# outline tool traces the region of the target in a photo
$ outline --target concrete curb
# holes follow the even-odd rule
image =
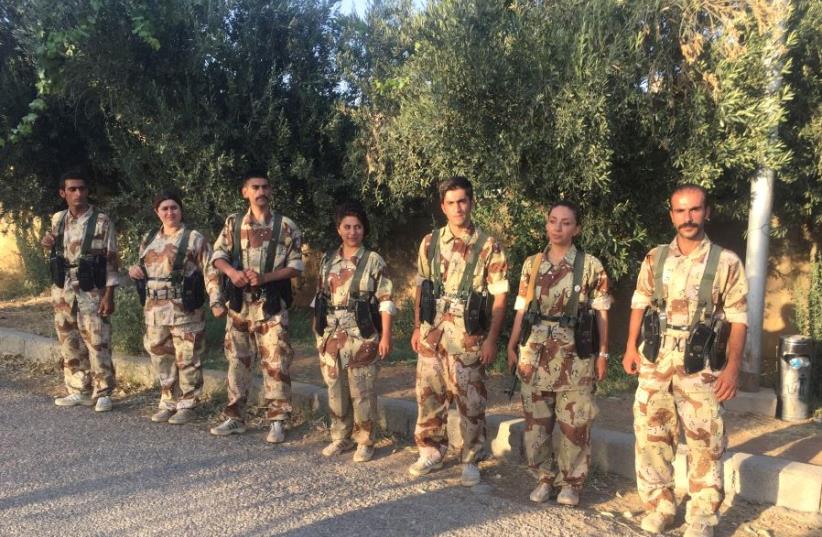
[[[770,504],[807,512],[822,512],[822,467],[773,457],[728,451],[724,458],[725,491],[730,496],[737,496],[756,503]],[[634,435],[595,427],[592,433],[592,462],[597,468],[634,480]],[[523,460],[522,436],[524,429],[524,419],[508,415],[489,415],[487,422],[490,451],[496,457],[520,464]],[[0,327],[0,354],[21,355],[27,359],[43,363],[60,363],[59,345],[53,339]],[[416,404],[411,401],[381,397],[378,402],[381,425],[384,431],[405,438],[412,438],[416,419]],[[154,386],[156,382],[149,359],[144,356],[130,356],[114,352],[113,358],[118,375],[147,386]],[[325,388],[303,383],[292,382],[292,404],[304,412],[327,415],[327,394]],[[204,393],[209,394],[223,390],[225,386],[225,373],[217,370],[204,370]],[[677,488],[686,489],[687,448],[680,444],[675,463]],[[461,445],[457,411],[452,409],[448,422],[449,439],[455,447]],[[261,379],[257,377],[249,397],[252,404],[263,404]]]

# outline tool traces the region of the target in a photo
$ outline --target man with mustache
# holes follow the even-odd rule
[[[681,426],[684,430],[688,453],[689,502],[686,509],[687,537],[711,537],[718,522],[717,512],[724,496],[721,469],[726,440],[721,403],[735,397],[747,327],[747,284],[743,266],[737,255],[712,243],[704,233],[704,223],[711,214],[706,191],[701,186],[687,184],[677,187],[670,199],[670,216],[677,234],[672,243],[652,249],[643,261],[632,301],[628,340],[623,361],[625,372],[640,375],[633,410],[636,441],[636,470],[638,491],[648,513],[642,520],[642,530],[660,534],[670,525],[676,513],[673,464]],[[700,326],[718,327],[717,320],[730,324],[727,346],[720,337],[716,346],[725,353],[725,364],[694,352]],[[649,323],[650,314],[657,314],[660,337],[648,337],[656,323]],[[636,347],[642,325],[645,329],[643,345]]]
[[[270,292],[272,282],[284,282],[299,275],[304,269],[301,252],[301,232],[290,218],[272,213],[269,205],[271,187],[264,172],[252,171],[243,176],[241,194],[249,203],[248,212],[228,216],[223,229],[215,243],[211,266],[230,279],[235,289],[241,290],[242,297],[231,308],[218,299],[211,304],[213,314],[218,318],[228,313],[224,351],[228,362],[228,402],[224,412],[225,422],[209,430],[213,435],[222,436],[245,433],[244,411],[252,378],[252,366],[258,357],[263,371],[264,393],[268,405],[267,418],[271,423],[266,442],[278,444],[285,440],[285,424],[292,410],[289,368],[294,354],[287,335],[288,318],[287,305],[282,297]],[[209,278],[216,278],[213,270]]]

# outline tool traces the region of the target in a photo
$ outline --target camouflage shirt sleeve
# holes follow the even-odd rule
[[[206,291],[209,297],[209,305],[215,304],[220,302],[219,278],[211,276],[210,272],[215,272],[210,263],[212,255],[211,246],[199,232],[193,231],[194,241],[194,249],[195,263],[203,275]]]
[[[509,289],[508,274],[508,262],[504,250],[498,241],[493,238],[489,238],[489,242],[491,242],[490,251],[486,265],[486,285],[489,293],[495,296],[507,293]]]
[[[214,262],[219,259],[222,259],[230,263],[233,244],[233,230],[235,215],[229,215],[226,220],[223,228],[215,241],[211,258],[210,263],[212,267]]]
[[[590,271],[587,278],[588,284],[588,298],[591,304],[591,308],[597,310],[609,310],[612,304],[612,297],[609,292],[609,280],[606,272],[600,260],[595,257],[586,254],[590,262]]]
[[[514,306],[514,311],[524,310],[528,305],[526,302],[527,292],[531,276],[531,268],[535,255],[527,257],[522,266],[521,276],[517,295]]]
[[[106,287],[113,287],[119,285],[119,261],[116,240],[116,234],[113,222],[106,216],[104,220],[105,226],[103,242],[105,246],[106,254]],[[92,222],[88,225],[94,225]]]
[[[375,294],[376,298],[379,302],[379,311],[388,313],[391,315],[396,315],[397,311],[396,307],[392,299],[393,288],[393,284],[387,273],[387,267],[385,261],[377,253],[372,253],[375,259],[372,265],[372,271],[370,275],[373,279],[375,283]]]
[[[653,259],[658,248],[654,248],[646,254],[645,258],[642,263],[638,277],[636,287],[631,300],[631,309],[638,309],[643,310],[647,307],[650,306],[654,291]]]
[[[304,271],[304,264],[302,258],[302,244],[301,233],[299,229],[291,219],[283,218],[283,225],[287,228],[283,230],[282,243],[286,250],[285,255],[285,267],[292,268],[301,273]]]
[[[431,269],[430,262],[428,258],[428,251],[430,243],[432,239],[432,234],[429,234],[424,237],[419,246],[417,264],[417,272],[416,283],[418,287],[421,284],[423,280],[431,278]]]
[[[724,281],[724,287],[720,289],[723,305],[723,310],[727,321],[731,323],[747,324],[747,298],[748,288],[747,281],[743,264],[736,254],[728,250],[723,250],[723,257],[727,256],[730,258],[727,264],[727,272]]]

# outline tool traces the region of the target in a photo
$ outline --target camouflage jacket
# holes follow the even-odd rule
[[[266,222],[258,222],[254,218],[249,208],[243,217],[240,233],[242,264],[245,269],[252,269],[262,274],[269,245],[274,235],[273,220],[271,216]],[[290,218],[283,216],[279,242],[276,246],[273,269],[290,267],[300,272],[304,270],[301,249],[301,232]],[[220,279],[212,272],[217,272],[213,265],[215,260],[224,259],[231,264],[235,215],[230,215],[215,242],[211,261],[209,265],[210,279]],[[254,300],[250,293],[245,293],[244,307],[239,315],[248,320],[261,321],[267,318],[263,310],[264,300]],[[213,301],[212,305],[218,302]]]
[[[668,254],[664,263],[662,279],[668,325],[689,326],[697,308],[699,287],[706,263],[711,242],[706,235],[698,246],[688,256],[681,253],[676,238],[670,244]],[[713,302],[719,309],[717,313],[724,316],[728,322],[747,324],[747,282],[743,265],[738,256],[730,250],[722,249],[712,291]],[[631,309],[643,309],[650,305],[654,292],[654,264],[657,248],[653,248],[646,256],[641,267],[631,305]]]
[[[149,233],[144,237],[139,250],[140,259],[148,278],[147,285],[148,295],[144,309],[146,324],[150,326],[173,326],[204,321],[204,313],[202,308],[190,313],[183,309],[182,301],[176,294],[169,298],[153,298],[153,291],[172,291],[172,282],[157,279],[170,278],[184,228],[182,227],[171,235],[167,235],[161,230],[156,233],[151,242],[147,243]],[[199,232],[192,230],[189,237],[183,269],[183,276],[188,276],[199,270],[204,276],[208,266],[211,253],[211,246]],[[219,290],[214,280],[205,278],[208,293],[212,301],[219,299]]]
[[[94,289],[88,292],[82,291],[79,287],[76,265],[80,256],[87,225],[95,225],[89,254],[99,254],[105,256],[107,260],[106,286],[117,286],[119,282],[118,274],[119,264],[115,230],[112,222],[106,214],[99,211],[96,222],[89,222],[94,207],[90,206],[84,213],[76,217],[72,215],[70,211],[64,210],[54,214],[51,219],[51,232],[56,238],[61,220],[65,218],[63,234],[63,254],[70,267],[66,272],[66,279],[63,287],[52,286],[52,297],[60,297],[70,304],[77,298],[79,303],[88,300],[94,301],[98,300],[102,290]]]

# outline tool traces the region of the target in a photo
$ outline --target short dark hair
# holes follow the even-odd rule
[[[183,211],[184,207],[178,192],[170,190],[166,190],[161,192],[154,197],[153,202],[153,206],[155,211],[163,201],[170,200],[174,201],[180,208],[181,212]]]
[[[469,199],[473,202],[473,187],[471,182],[464,176],[455,175],[441,182],[438,187],[440,202],[443,203],[447,192],[461,189],[465,191]]]
[[[557,207],[564,207],[570,210],[574,213],[575,220],[577,225],[581,225],[582,221],[582,214],[580,209],[578,205],[573,202],[569,200],[562,199],[550,205],[545,213],[546,222],[552,210]]]
[[[370,231],[370,226],[366,212],[361,203],[355,200],[348,200],[338,205],[335,212],[335,221],[337,228],[346,216],[353,216],[358,218],[363,227],[363,236],[366,237]]]
[[[241,177],[240,187],[244,187],[246,185],[247,181],[253,178],[259,178],[264,179],[268,182],[268,176],[266,171],[262,169],[258,168],[254,168],[246,171]]]
[[[679,193],[684,191],[691,190],[698,191],[702,193],[704,198],[704,204],[706,208],[710,206],[709,196],[708,192],[705,188],[700,185],[693,183],[683,183],[678,185],[677,185],[675,189],[671,194],[669,198],[669,206],[672,206],[672,201],[674,196]]]
[[[59,186],[59,190],[65,190],[65,184],[67,180],[82,180],[87,188],[90,184],[86,175],[82,170],[77,169],[73,169],[65,172],[60,176],[58,182]]]

